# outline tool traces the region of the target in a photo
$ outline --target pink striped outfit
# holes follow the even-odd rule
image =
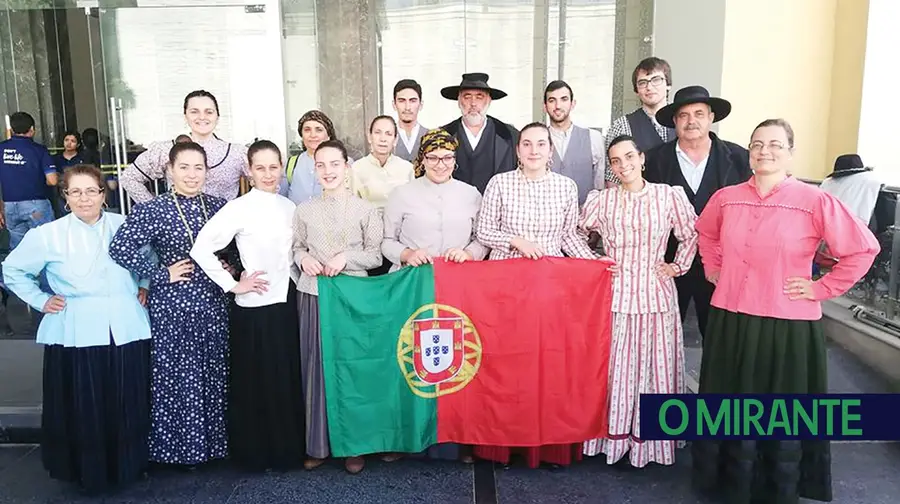
[[[605,453],[609,464],[616,463],[630,450],[629,461],[633,466],[642,467],[651,461],[666,465],[674,464],[675,441],[641,441],[640,436],[640,416],[639,399],[641,393],[682,393],[684,389],[684,365],[683,332],[674,279],[657,275],[656,265],[663,263],[668,240],[672,231],[680,243],[673,262],[682,273],[689,270],[697,250],[698,236],[694,226],[697,217],[682,187],[647,182],[639,192],[630,192],[620,187],[590,192],[582,209],[579,230],[583,232],[597,231],[602,237],[604,249],[620,268],[613,281],[613,331],[610,358],[609,435],[605,438],[584,442],[584,454],[592,456]]]

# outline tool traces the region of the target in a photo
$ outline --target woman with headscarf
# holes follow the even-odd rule
[[[152,369],[152,420],[150,442],[150,460],[157,463],[191,466],[227,456],[226,401],[228,338],[228,301],[224,292],[201,270],[197,270],[188,254],[197,234],[207,221],[219,211],[226,201],[201,192],[207,173],[206,152],[198,143],[176,143],[169,153],[168,176],[172,182],[171,191],[135,208],[121,227],[110,246],[110,255],[120,265],[139,275],[151,279],[149,304],[153,343],[151,355]],[[147,246],[153,249],[160,261],[149,262],[141,252]]]
[[[206,194],[230,201],[239,195],[241,177],[247,168],[247,149],[243,144],[232,143],[219,139],[214,132],[220,118],[220,112],[217,100],[212,93],[202,90],[195,90],[185,96],[183,107],[185,120],[191,131],[189,137],[206,151],[209,168],[203,190]],[[119,182],[131,198],[137,203],[143,203],[151,200],[156,195],[145,186],[149,182],[166,178],[170,150],[176,142],[175,139],[151,143],[147,150],[139,155],[122,173]]]
[[[455,154],[459,146],[457,139],[442,129],[435,129],[423,134],[414,165],[416,172],[422,176],[393,190],[384,209],[384,238],[381,248],[383,255],[392,263],[391,272],[407,266],[414,267],[431,263],[437,258],[458,262],[483,259],[488,251],[475,239],[475,228],[481,204],[482,196],[475,187],[452,178],[456,165]],[[472,460],[469,454],[461,454],[460,445],[447,443],[431,447],[426,454],[432,458]]]
[[[45,313],[37,332],[37,343],[44,345],[42,432],[41,452],[44,466],[52,478],[76,483],[88,491],[101,491],[138,480],[146,469],[149,426],[150,328],[147,312],[142,305],[146,302],[146,290],[139,286],[137,277],[114,262],[108,254],[109,243],[125,219],[120,214],[104,212],[104,180],[98,168],[88,165],[75,165],[66,170],[62,181],[70,214],[29,231],[3,263],[4,280],[9,289],[34,309]],[[43,271],[53,293],[43,291],[37,279]]]
[[[284,173],[280,149],[270,140],[258,140],[247,149],[252,190],[229,202],[210,218],[198,233],[189,256],[222,291],[235,294],[235,305],[230,315],[228,422],[230,456],[240,465],[253,470],[277,469],[284,470],[300,465],[305,451],[304,401],[301,378],[295,283],[298,276],[291,257],[292,221],[295,205],[277,192]],[[240,263],[245,270],[237,281],[229,268],[216,255],[232,241],[236,242]]]
[[[597,259],[577,230],[579,211],[577,185],[573,180],[550,170],[552,146],[549,129],[544,123],[527,124],[519,133],[517,148],[518,168],[514,171],[500,173],[492,177],[487,185],[476,227],[476,235],[479,242],[490,249],[489,260],[520,258],[538,259],[544,256],[562,257],[564,253],[572,258]],[[565,465],[582,458],[582,443],[523,448],[529,467],[536,467],[542,462]],[[475,446],[475,456],[508,464],[512,449],[505,446]]]
[[[584,445],[584,454],[591,456],[605,454],[608,465],[624,461],[620,467],[643,467],[652,461],[666,466],[674,463],[677,442],[641,440],[640,432],[640,398],[642,394],[679,394],[684,392],[684,364],[683,331],[674,279],[690,268],[697,249],[696,215],[682,187],[649,183],[643,179],[644,157],[631,136],[622,135],[612,140],[607,149],[608,164],[619,182],[613,188],[590,191],[582,210],[579,228],[585,232],[597,231],[601,237],[604,250],[615,263],[612,287],[612,337],[609,368],[609,388],[608,435],[600,439],[589,440]],[[667,244],[671,233],[680,241],[672,263],[664,261]]]
[[[333,123],[327,115],[318,110],[310,110],[301,116],[298,122],[298,132],[301,138],[301,153],[290,157],[286,165],[285,174],[279,189],[279,193],[287,197],[297,205],[321,194],[322,188],[315,173],[315,153],[319,145],[323,142],[337,139]]]
[[[794,132],[784,119],[768,119],[754,129],[748,146],[753,177],[749,181],[719,190],[712,197],[695,224],[699,235],[699,250],[707,279],[715,285],[707,332],[704,339],[699,384],[699,394],[828,394],[826,341],[822,324],[822,301],[844,294],[867,273],[880,247],[867,225],[835,197],[790,175],[794,148]],[[828,440],[779,441],[695,440],[691,446],[695,485],[705,491],[724,493],[726,503],[796,503],[802,498],[827,502],[832,500],[831,452]],[[813,282],[809,266],[822,240],[838,260],[830,272]]]
[[[382,219],[375,205],[351,193],[347,184],[350,168],[345,147],[339,141],[329,140],[320,144],[315,155],[316,175],[323,190],[322,194],[298,205],[293,218],[293,261],[302,270],[297,286],[299,293],[297,297],[298,307],[303,381],[307,404],[307,453],[309,457],[304,464],[309,471],[321,465],[330,454],[318,308],[318,275],[333,276],[340,274],[356,276],[367,276],[367,271],[382,263],[380,247],[383,234]],[[354,474],[363,470],[365,463],[362,455],[345,459],[345,470]]]

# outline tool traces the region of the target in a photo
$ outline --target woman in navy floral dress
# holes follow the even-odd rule
[[[225,200],[201,192],[208,169],[206,153],[200,145],[192,142],[175,144],[169,153],[169,169],[174,190],[137,206],[119,229],[110,247],[110,256],[122,267],[151,279],[149,308],[152,337],[151,362],[152,366],[150,460],[159,463],[191,466],[227,456],[226,402],[228,331],[227,296],[188,256],[199,229],[225,204]],[[160,259],[158,264],[151,263],[140,252],[149,245]]]

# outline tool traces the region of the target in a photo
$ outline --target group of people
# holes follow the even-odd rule
[[[609,464],[642,467],[651,462],[672,465],[679,442],[641,440],[639,395],[684,392],[683,320],[692,299],[704,334],[700,393],[826,393],[827,381],[820,301],[842,294],[864,275],[879,248],[870,230],[836,198],[791,176],[794,133],[786,120],[766,119],[753,131],[746,148],[716,137],[709,125],[728,116],[732,105],[696,85],[679,90],[670,103],[671,71],[663,60],[649,58],[636,67],[631,80],[643,106],[614,123],[609,136],[572,124],[573,90],[562,80],[548,84],[543,100],[551,124],[535,122],[518,129],[486,114],[492,100],[505,97],[482,73],[464,74],[461,84],[442,89],[441,96],[459,101],[460,119],[428,131],[416,121],[423,90],[413,79],[399,82],[393,92],[397,118],[377,116],[368,127],[369,155],[352,162],[326,114],[311,110],[298,121],[304,152],[285,160],[276,144],[262,139],[245,148],[214,136],[219,110],[214,96],[204,90],[188,93],[183,105],[190,139],[155,143],[124,172],[120,182],[137,205],[127,217],[104,211],[105,182],[95,166],[70,166],[61,177],[69,215],[29,231],[3,264],[3,277],[14,294],[45,314],[36,339],[45,346],[43,456],[50,475],[96,489],[137,479],[151,462],[189,467],[227,457],[250,469],[316,468],[330,456],[319,332],[317,277],[341,275],[378,275],[439,260],[458,262],[551,256],[591,259],[613,271],[608,435],[581,443],[537,447],[435,446],[425,456],[506,463],[518,452],[532,468],[544,463],[567,465],[585,456],[604,455]],[[691,445],[697,485],[726,493],[731,502],[796,502],[797,496],[831,500],[828,443],[702,441]],[[838,260],[830,272],[814,282],[810,277],[812,259],[823,240]],[[165,176],[172,190],[154,197],[144,184]],[[364,470],[362,453],[343,462],[350,474]],[[376,454],[388,462],[410,454]],[[250,190],[240,195],[240,177],[249,180]]]

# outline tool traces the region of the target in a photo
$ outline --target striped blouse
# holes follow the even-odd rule
[[[673,262],[681,272],[688,272],[697,251],[698,235],[694,228],[697,217],[682,187],[645,183],[644,188],[637,192],[629,192],[619,187],[590,192],[583,207],[578,228],[584,232],[596,231],[601,235],[605,252],[619,266],[619,273],[614,276],[612,312],[636,314],[666,312],[678,308],[674,279],[658,276],[656,266],[664,261],[668,240],[672,232],[680,242]]]

